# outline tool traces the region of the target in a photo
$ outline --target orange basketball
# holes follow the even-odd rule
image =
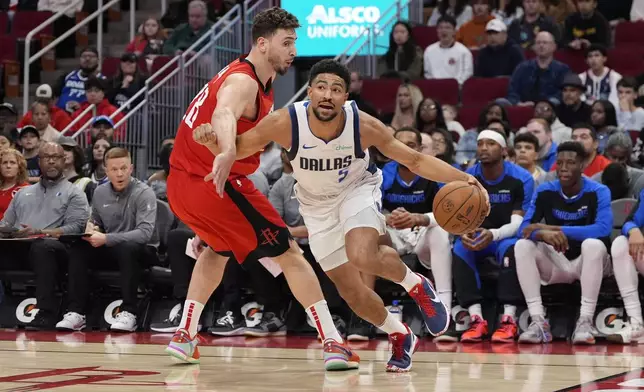
[[[439,190],[434,199],[433,204],[433,213],[438,224],[448,232],[457,235],[461,235],[473,231],[482,224],[487,214],[487,206],[484,196],[478,187],[469,184],[461,181],[455,181],[447,184]]]

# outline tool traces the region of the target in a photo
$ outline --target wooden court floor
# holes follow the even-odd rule
[[[414,368],[409,374],[389,374],[384,372],[384,365],[389,355],[387,340],[378,340],[354,345],[363,359],[359,371],[325,373],[322,367],[321,344],[311,338],[289,337],[252,339],[244,338],[214,338],[207,336],[201,348],[202,365],[179,365],[162,353],[170,335],[143,333],[132,334],[27,332],[19,330],[0,330],[0,391],[248,391],[385,391],[389,392],[452,391],[536,392],[545,391],[644,391],[644,346],[599,345],[588,347],[573,347],[563,342],[542,346],[473,344],[434,344],[426,339],[414,357]]]

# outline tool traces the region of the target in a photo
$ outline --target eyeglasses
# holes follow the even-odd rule
[[[436,109],[436,105],[434,104],[424,104],[420,107],[423,109],[435,110]]]
[[[52,160],[56,160],[63,159],[64,157],[64,155],[59,154],[53,155],[43,154],[45,155],[41,155],[40,158],[41,159],[45,161]]]

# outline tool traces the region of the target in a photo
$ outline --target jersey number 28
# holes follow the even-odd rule
[[[183,120],[187,125],[194,129],[194,123],[198,115],[200,107],[202,106],[206,99],[209,95],[209,84],[207,83],[200,91],[195,97],[192,102],[190,110],[184,115]],[[219,71],[217,78],[221,77],[229,68],[229,65]]]

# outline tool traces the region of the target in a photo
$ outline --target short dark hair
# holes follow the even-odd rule
[[[486,125],[487,129],[491,124],[498,123],[502,125],[505,134],[504,137],[508,137],[511,133],[511,127],[509,123],[506,121],[501,120],[503,119],[493,119],[489,121],[488,121]]]
[[[631,89],[637,90],[637,84],[638,86],[637,80],[633,77],[625,76],[617,83],[616,87],[629,88],[633,88]]]
[[[453,16],[449,15],[442,15],[438,20],[436,26],[440,25],[442,23],[447,23],[451,24],[455,29],[457,25],[457,22],[455,18]]]
[[[586,57],[588,57],[591,53],[596,52],[600,52],[604,58],[608,56],[607,48],[604,45],[596,43],[592,43],[589,47],[586,52]]]
[[[108,163],[106,162],[110,159],[125,158],[131,158],[130,154],[127,149],[126,149],[122,147],[113,147],[106,151],[104,157],[104,163]]]
[[[320,74],[324,73],[328,73],[336,75],[340,77],[344,80],[345,84],[345,89],[348,91],[351,79],[349,69],[343,64],[339,62],[332,59],[324,59],[314,64],[310,71],[309,80],[309,86],[311,86],[314,79]]]
[[[92,88],[97,88],[104,92],[107,90],[107,84],[104,78],[101,77],[91,76],[85,81],[85,89],[88,90]]]
[[[539,142],[538,138],[531,133],[529,132],[523,132],[515,137],[514,142],[515,147],[518,143],[524,142],[522,143],[528,143],[534,145],[535,149],[535,151],[539,151]]]
[[[416,129],[412,127],[407,126],[399,128],[394,134],[395,138],[399,133],[404,132],[410,132],[415,134],[417,141],[417,142],[420,146],[422,143],[422,137],[420,132]]]
[[[587,155],[583,146],[581,143],[574,141],[566,141],[559,145],[557,149],[557,154],[564,152],[575,152],[578,158],[583,162],[587,157]]]
[[[272,7],[257,14],[254,18],[252,24],[251,32],[253,43],[255,43],[259,37],[270,38],[279,29],[283,29],[287,30],[300,28],[300,24],[298,20],[294,15],[283,9],[278,7]]]
[[[592,138],[595,142],[597,139],[597,133],[594,127],[591,125],[587,123],[576,123],[572,128],[572,132],[570,133],[574,133],[575,130],[580,129],[588,129],[590,132]]]

